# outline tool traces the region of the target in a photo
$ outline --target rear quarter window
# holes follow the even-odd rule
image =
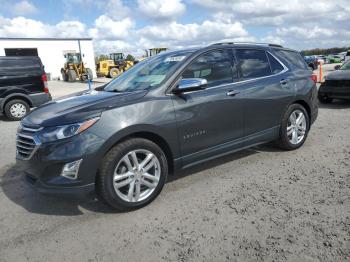
[[[303,58],[299,53],[295,51],[283,50],[276,50],[275,52],[287,62],[289,67],[293,69],[307,69],[307,64],[306,64],[304,59]]]

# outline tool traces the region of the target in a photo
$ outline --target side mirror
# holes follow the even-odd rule
[[[207,80],[202,78],[184,78],[186,79],[181,79],[181,80],[178,86],[173,91],[173,93],[178,93],[176,94],[189,92],[193,91],[197,91],[205,89],[207,86]]]
[[[341,66],[340,65],[336,65],[334,68],[335,70],[339,70]]]

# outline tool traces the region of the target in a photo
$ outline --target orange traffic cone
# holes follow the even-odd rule
[[[320,62],[319,65],[319,73],[318,82],[321,83],[323,82],[323,75],[322,62]]]

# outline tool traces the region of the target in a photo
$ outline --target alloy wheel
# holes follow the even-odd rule
[[[155,190],[160,180],[161,170],[160,162],[156,155],[149,151],[144,149],[137,149],[129,152],[120,160],[115,169],[113,177],[113,184],[115,191],[120,198],[127,202],[139,202],[148,198]]]
[[[307,128],[307,124],[305,114],[299,109],[292,112],[288,120],[287,129],[287,135],[288,139],[291,144],[296,145],[303,141],[304,138],[306,133]]]

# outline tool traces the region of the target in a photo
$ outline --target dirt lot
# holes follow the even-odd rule
[[[36,193],[23,182],[20,174],[14,165],[14,137],[15,123],[1,121],[0,208],[0,261],[191,261],[350,261],[350,103],[337,101],[333,104],[320,107],[318,118],[304,146],[297,151],[285,152],[268,145],[246,150],[202,165],[171,177],[160,196],[150,205],[140,210],[127,213],[117,213],[99,201],[82,202],[44,197]]]

